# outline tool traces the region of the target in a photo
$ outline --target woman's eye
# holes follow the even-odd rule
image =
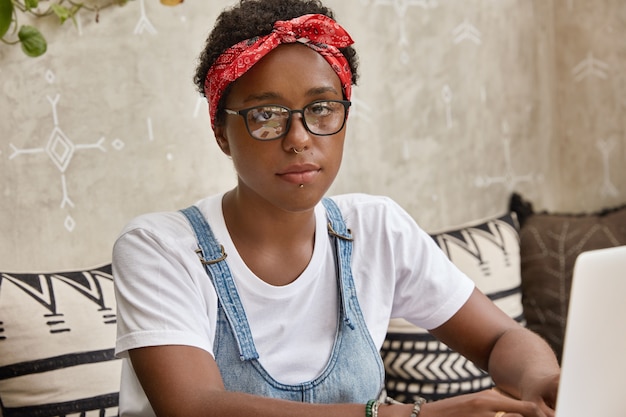
[[[280,117],[282,113],[281,109],[264,107],[265,108],[261,108],[255,109],[250,112],[251,120],[257,123],[262,123],[267,122]]]
[[[309,105],[308,111],[313,114],[317,116],[326,116],[332,114],[334,110],[330,103],[322,102],[318,102],[320,103],[315,103],[310,106]]]

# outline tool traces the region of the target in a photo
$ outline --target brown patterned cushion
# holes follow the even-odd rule
[[[531,210],[527,210],[524,216],[520,215],[521,230],[520,235],[521,269],[524,312],[528,327],[545,338],[555,351],[560,361],[561,357],[573,269],[576,258],[581,252],[626,244],[626,205],[618,208],[590,214],[576,215],[541,213],[534,214]]]

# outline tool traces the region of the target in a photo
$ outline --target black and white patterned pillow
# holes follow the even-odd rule
[[[116,311],[111,264],[80,271],[45,273],[0,273],[0,415],[4,417],[28,417],[79,416],[109,417],[117,416],[121,361],[114,358],[114,349],[116,330]]]
[[[475,392],[492,387],[494,383],[487,374],[473,363],[437,340],[423,329],[414,326],[403,320],[392,320],[381,352],[386,370],[386,394],[400,401],[412,403],[417,395],[432,401],[457,395]],[[468,275],[485,294],[510,316],[520,323],[524,324],[521,295],[519,226],[514,214],[508,214],[496,218],[432,235],[440,247],[458,268]]]

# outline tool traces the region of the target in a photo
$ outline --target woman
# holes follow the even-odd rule
[[[201,56],[195,82],[209,101],[211,122],[219,148],[233,160],[238,180],[234,190],[204,199],[182,212],[150,214],[138,217],[125,228],[114,247],[114,271],[119,311],[117,352],[124,360],[120,407],[121,416],[403,416],[513,416],[536,417],[552,416],[560,371],[553,353],[540,338],[520,327],[482,295],[402,209],[387,198],[353,194],[324,198],[341,165],[351,89],[357,78],[356,56],[350,36],[334,21],[332,12],[315,0],[245,0],[220,15]],[[420,326],[489,371],[503,395],[492,390],[431,403],[399,404],[381,398],[384,372],[379,353],[390,317],[402,317]]]

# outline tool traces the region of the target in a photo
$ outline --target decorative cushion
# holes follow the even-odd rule
[[[560,362],[562,352],[574,263],[578,255],[584,251],[626,245],[626,206],[601,211],[595,213],[575,215],[547,213],[533,213],[531,204],[523,202],[518,195],[512,199],[512,209],[524,212],[520,233],[523,304],[528,327],[542,336],[552,346]]]
[[[0,273],[0,414],[4,417],[92,416],[97,417],[109,417],[118,415],[118,399],[121,361],[114,358],[114,349],[116,330],[116,309],[111,268],[110,264],[88,270],[52,273]]]
[[[390,324],[387,336],[381,351],[386,369],[386,387],[388,395],[400,401],[412,403],[417,395],[432,400],[479,391],[493,386],[493,382],[487,374],[470,361],[437,340],[427,332],[404,321],[393,319]],[[508,214],[431,236],[456,266],[470,277],[482,291],[510,316],[520,323],[524,323],[521,300],[518,223],[514,214]]]

